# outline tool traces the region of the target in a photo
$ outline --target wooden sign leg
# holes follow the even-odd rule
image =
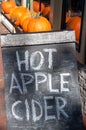
[[[0,48],[0,130],[6,130],[6,120],[5,107],[5,102],[4,89],[4,80],[3,73],[2,60],[1,47]]]

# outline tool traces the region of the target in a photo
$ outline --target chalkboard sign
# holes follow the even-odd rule
[[[77,65],[76,61],[75,40],[75,36],[74,31],[61,31],[57,32],[36,33],[24,34],[18,34],[12,35],[10,34],[1,36],[2,55],[4,72],[5,90],[6,107],[7,121],[7,126],[8,130],[83,130],[83,126],[81,109],[80,96],[78,81]]]

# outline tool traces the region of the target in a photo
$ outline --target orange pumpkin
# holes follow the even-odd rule
[[[22,27],[23,31],[25,32],[29,31],[27,29],[27,26],[29,22],[30,18],[26,18],[23,20]]]
[[[9,18],[11,19],[12,18],[12,14],[16,7],[15,8],[11,8],[9,12]]]
[[[23,21],[27,18],[31,17],[31,15],[30,11],[28,11],[24,13],[20,18],[20,25],[22,26],[23,25]]]
[[[49,5],[45,7],[42,13],[44,15],[42,16],[49,17],[50,10],[50,6]]]
[[[33,1],[33,9],[35,12],[39,12],[40,7],[40,3],[37,1]],[[42,1],[41,6],[41,11],[42,13],[45,7],[45,5]]]
[[[14,23],[14,24],[18,26],[20,23],[20,18],[24,13],[28,11],[28,9],[22,6],[19,6],[15,8],[12,12],[10,16],[10,20],[11,18],[12,20]]]
[[[67,23],[67,29],[70,29],[75,30],[76,40],[79,41],[80,35],[81,22],[81,18],[78,16],[73,16],[75,17],[71,17],[71,18]]]
[[[32,18],[30,19],[28,24],[27,27],[27,31],[30,32],[36,32],[47,31],[51,31],[51,25],[49,21],[45,18],[45,17],[41,16],[37,18]]]
[[[16,2],[14,0],[11,0],[7,1],[3,1],[1,5],[1,7],[4,12],[4,13],[9,14],[11,8],[15,8],[16,6]]]
[[[31,18],[31,12],[29,10],[23,14],[20,18],[20,26],[24,25],[23,24],[23,21],[27,18]],[[36,14],[38,13],[34,12],[34,16],[36,16]]]

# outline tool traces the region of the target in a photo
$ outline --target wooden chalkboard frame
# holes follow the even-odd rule
[[[2,35],[1,38],[2,43],[1,41],[1,47],[10,46],[18,46],[31,45],[48,44],[46,43],[50,44],[54,43],[58,44],[56,43],[72,42],[75,42],[75,32],[73,31],[67,31],[63,30],[65,31],[61,31],[45,32],[29,33],[29,34],[27,33],[23,34],[19,34],[15,35],[17,34],[12,34]],[[15,40],[16,38],[16,42]]]
[[[83,130],[83,126],[81,110],[80,95],[78,81],[78,75],[76,58],[75,35],[75,31],[56,31],[52,32],[47,32],[23,34],[15,34],[1,35],[2,60],[3,61],[5,90],[6,111],[7,119],[7,129],[10,130],[73,130],[77,129],[79,130]],[[40,88],[36,85],[41,82],[38,80],[44,81]],[[29,84],[28,89],[25,85]],[[55,52],[52,56],[52,51]],[[18,91],[15,91],[17,87]],[[62,85],[66,83],[66,85]],[[48,51],[48,56],[47,54]],[[53,60],[52,58],[53,55]],[[77,120],[77,125],[76,123]]]

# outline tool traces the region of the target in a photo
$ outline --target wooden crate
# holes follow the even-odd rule
[[[23,33],[23,31],[20,27],[15,25],[10,19],[8,14],[6,14],[3,12],[1,12],[2,17],[1,15],[2,18],[1,22],[7,29],[7,31],[8,29],[10,33]]]

